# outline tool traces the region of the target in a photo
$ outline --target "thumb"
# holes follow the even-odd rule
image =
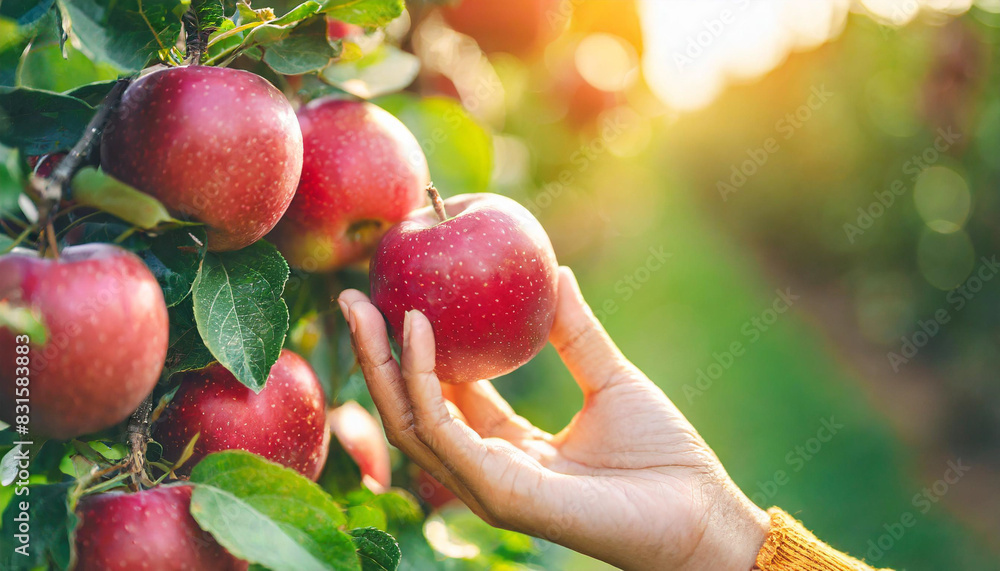
[[[616,346],[583,298],[573,272],[567,267],[560,267],[556,316],[550,336],[550,341],[559,353],[563,361],[586,395],[594,393],[619,380],[625,380],[634,369]]]

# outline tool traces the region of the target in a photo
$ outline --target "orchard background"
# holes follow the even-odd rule
[[[95,169],[83,170],[53,197],[43,181],[56,161],[37,157],[72,150],[117,82],[153,65],[176,66],[190,62],[248,70],[275,85],[296,108],[322,96],[370,100],[399,118],[420,142],[434,183],[444,196],[490,190],[521,201],[544,224],[560,262],[575,268],[588,300],[623,351],[667,392],[715,450],[736,481],[760,506],[781,505],[838,548],[899,569],[1000,569],[1000,400],[998,340],[1000,217],[1000,5],[996,1],[634,2],[627,0],[468,0],[461,9],[401,0],[334,0],[246,5],[220,0],[4,0],[0,5],[0,249],[48,249],[93,242],[114,243],[139,253],[158,279],[169,306],[170,347],[152,405],[154,418],[170,399],[181,373],[221,360],[248,384],[259,383],[283,346],[307,358],[317,373],[327,404],[348,427],[369,422],[351,401],[374,412],[333,297],[345,287],[369,287],[364,264],[331,273],[290,269],[266,239],[237,252],[217,253],[194,247],[205,230]],[[206,460],[200,476],[214,499],[197,522],[248,560],[256,537],[235,532],[249,502],[260,530],[282,521],[280,562],[254,560],[266,568],[399,569],[605,568],[544,541],[488,527],[392,449],[392,488],[372,483],[336,436],[316,488],[296,474],[245,454]],[[74,509],[82,493],[136,485],[126,466],[130,450],[124,424],[71,440],[37,440],[31,448],[32,558],[14,555],[16,433],[0,431],[0,508],[4,508],[0,569],[68,568],[73,560]],[[583,400],[553,351],[549,349],[495,384],[520,413],[544,430],[556,431],[568,422]],[[212,286],[212,269],[226,268],[232,287],[268,310],[237,331],[212,328],[192,289]],[[278,489],[289,501],[324,506],[322,517],[252,504],[260,488]],[[45,337],[37,317],[0,302],[0,323],[9,329]],[[143,454],[150,477],[174,479],[155,439]],[[78,166],[100,164],[93,148]],[[224,479],[222,461],[241,467]]]

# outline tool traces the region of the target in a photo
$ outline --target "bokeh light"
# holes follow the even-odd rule
[[[919,214],[931,230],[941,233],[952,233],[961,229],[969,216],[971,203],[971,196],[968,185],[963,177],[952,169],[942,166],[932,166],[922,171],[915,183],[913,196]]]

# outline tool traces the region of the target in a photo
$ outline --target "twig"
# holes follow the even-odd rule
[[[112,112],[117,106],[123,94],[132,81],[131,76],[118,80],[105,97],[101,105],[91,119],[81,137],[66,156],[56,166],[48,178],[32,177],[31,182],[41,199],[39,218],[41,227],[48,229],[52,224],[52,219],[64,195],[70,181],[98,140]],[[58,253],[54,243],[54,233],[49,230],[51,254],[58,258]]]
[[[149,480],[145,473],[145,456],[150,436],[150,418],[153,406],[152,394],[149,394],[131,416],[127,428],[127,439],[130,451],[126,463],[126,469],[132,476],[133,486],[137,486],[141,483],[148,485]]]

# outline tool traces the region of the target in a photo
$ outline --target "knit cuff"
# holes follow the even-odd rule
[[[756,564],[761,571],[872,571],[873,568],[856,559],[838,551],[821,542],[797,520],[779,508],[773,507],[767,511],[770,516],[770,528],[763,546],[757,555]]]

